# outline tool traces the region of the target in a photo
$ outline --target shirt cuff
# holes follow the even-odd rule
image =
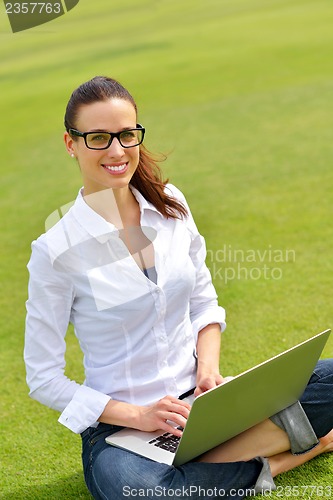
[[[208,311],[202,314],[196,319],[192,323],[192,327],[193,335],[197,341],[198,334],[203,328],[210,324],[216,323],[220,325],[221,333],[225,330],[226,326],[225,317],[225,309],[219,306],[213,311]]]
[[[95,424],[98,418],[104,410],[106,405],[110,400],[110,397],[100,392],[85,386],[81,386],[75,393],[72,399],[63,411],[58,420],[63,425],[78,434],[83,432],[87,428]]]

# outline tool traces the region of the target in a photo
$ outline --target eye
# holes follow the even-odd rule
[[[110,136],[108,135],[110,134],[97,133],[99,134],[95,133],[97,134],[89,134],[89,140],[93,142],[99,142],[108,141]]]
[[[136,136],[135,131],[131,131],[129,130],[130,131],[125,131],[121,133],[121,139],[124,140],[130,140],[136,138]]]
[[[123,145],[128,146],[132,146],[137,144],[138,143],[136,131],[134,130],[129,130],[127,131],[123,131],[120,135],[120,140]]]
[[[89,148],[96,149],[103,149],[107,147],[110,139],[110,134],[101,132],[92,133],[94,132],[87,134],[86,141],[87,139],[87,145]]]

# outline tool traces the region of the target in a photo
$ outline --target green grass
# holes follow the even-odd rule
[[[1,181],[0,189],[1,263],[0,373],[2,382],[1,413],[2,453],[0,473],[1,499],[89,499],[81,474],[79,438],[58,424],[56,413],[28,399],[22,355],[27,277],[26,264],[29,258],[31,241],[44,231],[45,218],[56,208],[74,199],[80,184],[80,175],[62,145],[64,107],[72,88],[96,74],[107,74],[120,80],[132,91],[139,104],[140,120],[147,128],[147,145],[153,150],[170,154],[163,166],[166,176],[185,192],[200,230],[206,236],[210,266],[221,303],[227,309],[228,327],[224,335],[221,367],[223,374],[234,374],[331,325],[331,300],[333,227],[331,202],[333,183],[332,165],[333,31],[333,8],[330,0],[211,0],[193,2],[188,0],[133,1],[83,0],[65,16],[32,30],[12,35],[3,10],[0,17]],[[331,485],[332,456],[322,456],[303,467],[279,477],[276,481],[281,488],[292,485]],[[79,381],[83,378],[80,353],[71,329],[68,335],[67,373]],[[295,257],[277,262],[266,253],[269,249],[283,256],[288,249]],[[264,272],[264,268],[276,268],[279,280]],[[253,261],[243,261],[241,252],[257,255]],[[324,351],[324,357],[333,356],[332,340]],[[291,498],[286,494],[272,494],[272,498]],[[224,259],[222,249],[231,249]],[[235,271],[234,279],[226,279]]]

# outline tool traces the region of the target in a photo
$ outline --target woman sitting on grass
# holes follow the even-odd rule
[[[182,432],[169,423],[184,427],[191,406],[177,397],[194,387],[197,395],[224,382],[219,370],[220,334],[225,326],[224,309],[218,305],[215,291],[205,261],[205,244],[197,229],[183,195],[177,188],[162,181],[160,172],[150,153],[142,146],[145,130],[138,124],[136,103],[126,89],[113,79],[97,76],[74,91],[67,106],[65,121],[65,142],[68,153],[78,161],[84,184],[73,206],[61,220],[33,243],[29,265],[30,279],[27,306],[25,360],[31,397],[61,412],[59,422],[82,436],[84,473],[87,486],[95,499],[124,499],[130,491],[158,491],[156,487],[165,488],[167,499],[176,491],[188,492],[193,484],[201,486],[201,498],[211,498],[212,489],[225,491],[225,498],[244,498],[245,490],[251,488],[256,492],[274,488],[273,477],[333,448],[333,360],[320,360],[298,406],[294,404],[293,415],[283,411],[214,449],[179,467],[158,463],[107,444],[104,438],[123,427],[130,427],[145,431],[164,430],[179,436]],[[85,383],[81,385],[65,376],[65,336],[70,321],[74,326],[84,355]],[[287,424],[290,418],[297,421],[296,431]]]

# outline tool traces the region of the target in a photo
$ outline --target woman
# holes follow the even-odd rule
[[[272,477],[333,448],[333,367],[332,360],[320,362],[302,398],[302,408],[294,409],[311,435],[310,442],[302,440],[296,452],[310,450],[303,454],[294,455],[289,451],[296,439],[286,423],[289,417],[284,411],[177,469],[107,445],[104,437],[124,426],[149,431],[162,429],[179,436],[182,430],[170,425],[170,421],[184,428],[191,406],[177,397],[194,387],[197,395],[223,382],[219,369],[220,334],[225,326],[224,308],[219,307],[209,272],[205,265],[205,244],[196,227],[183,195],[173,186],[162,181],[158,167],[142,143],[145,131],[138,123],[136,103],[126,89],[113,79],[96,77],[74,90],[66,109],[64,138],[68,153],[78,161],[84,184],[73,206],[59,222],[33,243],[29,266],[30,278],[27,308],[25,358],[31,397],[61,412],[59,421],[73,431],[82,435],[84,472],[88,488],[95,499],[121,499],[138,490],[159,498],[163,487],[167,498],[187,496],[191,485],[201,486],[200,498],[211,498],[211,489],[225,490],[225,497],[244,498],[246,488],[254,488],[255,493],[274,486]],[[69,322],[73,323],[84,355],[85,385],[80,385],[64,376],[65,335]]]

